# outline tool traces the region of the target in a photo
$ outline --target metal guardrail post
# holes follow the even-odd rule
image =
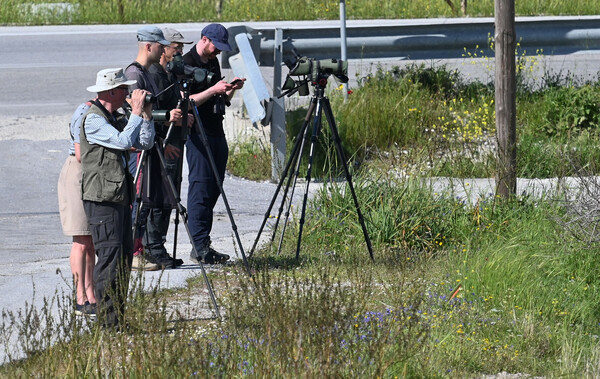
[[[272,106],[271,123],[271,136],[270,134],[272,161],[272,179],[277,180],[282,172],[286,154],[286,129],[285,116],[284,99],[280,98],[282,83],[281,85],[283,57],[283,31],[280,27],[275,30],[275,42],[273,52],[274,68]]]

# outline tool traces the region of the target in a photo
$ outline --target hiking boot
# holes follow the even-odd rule
[[[183,264],[183,260],[179,259],[173,259],[167,252],[160,254],[156,255],[150,254],[151,253],[146,254],[146,258],[151,262],[157,264],[160,268],[165,269],[175,268]]]
[[[132,270],[137,271],[156,271],[162,268],[157,264],[149,261],[142,255],[143,254],[133,255],[132,266]]]
[[[173,261],[173,266],[176,267],[183,265],[184,261],[182,259],[176,258],[172,258],[169,254],[169,256]]]
[[[194,263],[213,264],[225,263],[226,261],[230,259],[230,256],[226,254],[220,253],[215,250],[210,246],[208,246],[198,250],[198,254],[202,257],[195,257],[193,249],[190,254],[190,258]]]

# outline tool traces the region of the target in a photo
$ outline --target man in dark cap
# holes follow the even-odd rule
[[[173,112],[181,112],[178,106],[181,97],[179,84],[176,76],[167,70],[167,64],[172,61],[175,55],[182,54],[184,44],[191,44],[191,41],[186,41],[180,32],[172,28],[164,27],[162,31],[165,39],[170,42],[170,46],[165,46],[160,61],[152,64],[149,68],[149,74],[157,88],[157,101],[161,109],[174,110]],[[171,207],[153,207],[149,213],[143,240],[146,260],[146,264],[156,262],[169,267],[179,266],[184,262],[180,259],[172,259],[167,252],[165,245],[172,211]],[[160,125],[157,129],[157,142],[164,146],[165,172],[158,171],[154,173],[154,177],[167,180],[163,174],[167,174],[172,180],[175,185],[177,194],[173,194],[167,190],[163,195],[170,198],[172,194],[178,199],[181,180],[181,151],[183,147],[184,134],[186,137],[188,129],[183,129],[177,122],[171,131],[170,125]],[[186,120],[189,128],[194,120],[192,114],[188,114]],[[170,133],[166,145],[164,144],[170,129]],[[155,163],[158,164],[158,160],[154,158]]]
[[[220,253],[212,248],[210,236],[213,220],[213,209],[220,195],[220,191],[204,145],[199,134],[192,132],[186,144],[186,156],[189,168],[188,207],[188,222],[196,250],[192,250],[190,257],[192,261],[208,264],[223,263],[229,259],[229,255]],[[219,178],[223,182],[228,156],[228,147],[223,128],[223,121],[225,109],[236,90],[242,88],[245,79],[236,77],[231,83],[222,80],[210,87],[204,89],[201,84],[193,84],[190,89],[190,99],[194,101],[198,109],[201,123],[207,136],[209,148],[216,164]],[[200,40],[184,57],[184,64],[205,69],[222,78],[219,63],[217,58],[221,51],[232,51],[231,47],[228,42],[228,31],[222,24],[209,24],[202,31]]]
[[[161,180],[152,182],[152,178],[161,178],[161,171],[160,162],[156,151],[152,150],[149,154],[149,164],[142,175],[149,175],[151,179],[149,193],[154,194],[137,217],[138,222],[132,267],[135,270],[145,270],[149,271],[158,269],[175,268],[184,262],[180,259],[175,259],[168,254],[164,245],[165,239],[163,232],[168,226],[169,216],[174,202],[166,190],[163,191]],[[138,29],[136,35],[138,43],[138,54],[135,61],[128,66],[125,71],[127,78],[138,82],[132,87],[145,90],[154,95],[158,95],[161,89],[149,71],[153,64],[159,64],[165,50],[170,47],[171,42],[165,38],[162,30],[156,26],[146,25]],[[181,111],[175,108],[176,104],[161,104],[164,97],[160,97],[153,105],[153,110],[169,110],[169,123],[181,124],[182,116]],[[159,122],[155,124],[158,136],[164,136],[165,123]],[[131,161],[130,166],[133,175],[136,170],[136,161]],[[134,212],[138,206],[137,202],[134,206]]]

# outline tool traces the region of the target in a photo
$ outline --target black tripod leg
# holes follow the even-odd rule
[[[281,201],[272,231],[271,242],[273,242],[280,222],[286,200],[288,196],[289,189],[295,172],[296,163],[298,158],[297,152],[295,152],[293,156],[290,157],[290,162],[294,169],[295,170],[290,170],[287,174],[287,178],[282,178],[282,180],[286,179],[286,185],[282,197]],[[301,145],[297,145],[300,147],[300,151],[302,151]],[[284,225],[287,220],[287,217],[285,222],[284,220]]]
[[[262,222],[252,247],[249,253],[249,257],[252,257],[257,246],[261,235],[268,219],[271,211],[273,207],[283,183],[288,175],[290,168],[294,163],[298,148],[300,144],[299,138],[301,137],[301,134],[305,128],[304,124],[293,147],[290,157],[287,162],[281,175],[281,178],[278,184],[267,210],[266,211]],[[283,199],[285,199],[285,195],[287,192],[290,181],[288,179],[284,192]],[[277,218],[272,237],[274,236],[279,218]],[[282,199],[282,207],[284,201]]]
[[[180,133],[182,137],[181,150],[179,158],[177,162],[176,181],[176,193],[180,195],[183,167],[183,153],[188,130],[187,126],[188,116],[188,110],[189,100],[185,100],[180,98],[177,103],[176,108],[181,109],[183,115],[180,129]],[[177,207],[174,222],[174,232],[173,251],[172,255],[174,259],[176,259],[177,253],[178,229],[179,223],[179,210]],[[163,150],[165,149],[171,138],[175,126],[175,122],[171,122],[165,138],[163,142]]]
[[[300,168],[302,154],[304,149],[308,128],[304,127],[304,133],[301,138],[302,140],[299,151],[296,157],[294,171],[290,174],[285,192],[283,196],[282,202],[277,219],[278,222],[281,217],[281,212],[282,212],[285,199],[288,199],[288,202],[279,241],[277,254],[280,254],[282,247],[283,241],[287,227],[294,195]],[[315,107],[312,107],[307,114],[305,123],[307,127]],[[287,192],[291,186],[291,192],[288,198]],[[272,237],[275,238],[275,230]],[[293,178],[293,182],[290,184]]]
[[[351,192],[358,217],[359,222],[361,226],[367,247],[372,261],[374,261],[374,257],[371,243],[365,224],[364,220],[353,185],[351,175],[348,168],[344,152],[341,145],[341,141],[335,122],[329,101],[327,98],[323,98],[325,113],[326,118],[332,132],[334,139],[334,143],[340,160],[343,166],[347,182]]]
[[[195,245],[193,241],[192,235],[187,222],[187,215],[186,210],[181,203],[180,195],[179,196],[174,183],[172,179],[169,175],[166,175],[166,161],[163,152],[157,145],[156,149],[160,162],[161,168],[165,174],[171,193],[176,200],[177,204],[177,211],[181,214],[188,233],[189,238],[192,243],[192,248],[194,249],[196,256],[198,256],[197,251]],[[199,262],[203,277],[205,282],[216,314],[219,319],[221,317],[214,293],[212,287],[208,279],[203,263]]]
[[[278,214],[272,231],[271,242],[274,240],[275,235],[289,188],[293,171],[289,171],[291,167],[295,165],[296,160],[301,154],[304,137],[309,121],[308,116],[303,123],[296,138],[291,154],[281,175],[281,178],[268,208],[266,212],[262,223],[260,227],[256,239],[248,256],[252,256],[265,226],[280,190],[286,177],[290,174],[286,184]],[[312,114],[312,109],[314,109],[314,102],[310,103],[308,115]]]
[[[305,215],[309,192],[309,188],[311,177],[315,146],[321,126],[322,106],[320,97],[318,98],[313,123],[313,132],[311,137],[311,141],[309,153],[309,157],[307,169],[306,184],[305,194],[304,194],[300,219],[299,229],[296,252],[296,260],[298,260],[300,251],[303,228],[305,220]]]
[[[134,179],[134,188],[136,188],[136,196],[135,201],[136,207],[136,211],[132,226],[133,243],[135,246],[135,241],[137,237],[136,233],[139,226],[139,217],[142,207],[142,193],[144,186],[144,182],[140,180],[142,169],[146,162],[148,155],[146,150],[143,150],[140,155],[138,160],[135,174]]]
[[[252,276],[250,269],[237,228],[227,198],[223,189],[222,182],[219,176],[217,167],[211,150],[208,141],[206,134],[200,122],[200,117],[196,107],[192,105],[193,112],[194,110],[195,126],[196,131],[200,136],[200,138],[205,147],[214,176],[228,214],[236,240],[242,256],[245,267],[249,276]]]
[[[174,229],[173,246],[172,255],[173,259],[176,259],[177,242],[178,238],[178,234],[179,216],[179,210],[180,209],[176,208],[176,214],[174,220]]]
[[[177,181],[176,186],[176,193],[180,195],[180,191],[182,178],[183,162],[183,153],[184,149],[182,144],[180,155],[177,163],[176,180]],[[180,214],[179,208],[177,206],[174,221],[174,232],[173,249],[173,253],[172,255],[174,259],[176,259],[176,255],[178,236],[178,230]],[[181,200],[177,197],[178,202]]]

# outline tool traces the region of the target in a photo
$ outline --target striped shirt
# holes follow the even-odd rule
[[[69,123],[71,137],[69,147],[69,155],[75,155],[75,143],[80,144],[80,129],[85,115],[91,106],[87,103],[82,103],[77,108],[72,116],[70,124]]]

